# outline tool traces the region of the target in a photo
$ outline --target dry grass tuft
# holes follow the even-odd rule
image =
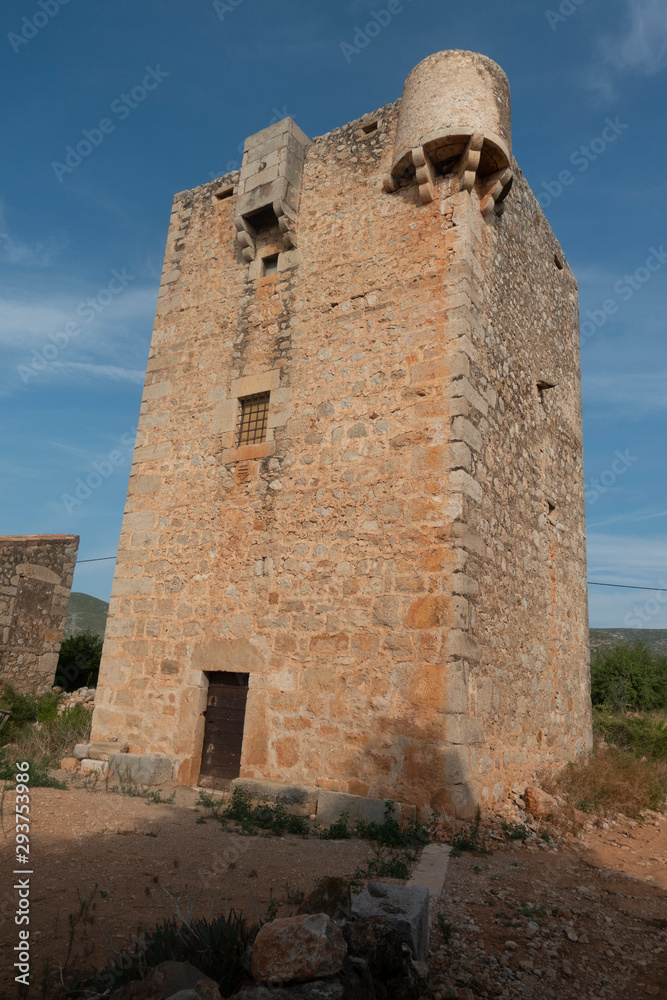
[[[569,826],[575,820],[574,809],[586,813],[622,814],[629,817],[638,817],[647,810],[665,810],[667,791],[667,761],[662,760],[640,759],[615,747],[598,747],[589,754],[568,765],[549,783],[550,787],[544,789],[565,799],[564,819]]]
[[[92,709],[81,705],[75,705],[68,708],[59,716],[52,720],[44,722],[29,723],[22,726],[13,734],[12,741],[4,747],[17,759],[42,760],[50,766],[58,766],[60,759],[71,753],[75,744],[86,742],[90,733],[92,714]]]

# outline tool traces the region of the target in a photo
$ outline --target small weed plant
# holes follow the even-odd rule
[[[349,826],[349,812],[343,811],[340,817],[327,828],[320,832],[320,837],[324,839],[339,840],[351,838],[353,834]]]
[[[535,905],[531,903],[522,902],[519,907],[521,914],[528,919],[533,921],[539,924],[542,919],[547,915],[544,907]]]
[[[304,836],[310,832],[308,821],[304,818],[290,814],[281,803],[253,805],[249,794],[240,788],[234,788],[229,802],[217,799],[205,792],[200,792],[197,804],[209,810],[212,818],[216,819],[226,828],[231,823],[235,824],[243,833],[251,835],[263,832],[279,836],[288,833]]]
[[[105,790],[133,797],[143,798],[148,802],[155,804],[173,804],[175,797],[175,791],[168,796],[163,796],[161,792],[138,782],[133,778],[129,766],[117,771],[107,770],[104,780]],[[117,778],[118,785],[110,784],[111,778]],[[96,790],[94,786],[88,790]]]
[[[468,852],[482,854],[490,854],[491,852],[486,846],[482,839],[480,830],[481,822],[481,812],[478,806],[474,823],[466,829],[455,835],[451,838],[450,843],[452,846],[451,856],[454,857],[460,856],[463,852]]]
[[[437,915],[437,924],[445,944],[448,944],[454,932],[454,928],[452,924],[446,921],[445,913],[439,912]]]
[[[350,882],[352,887],[357,891],[368,879],[391,878],[402,880],[409,878],[413,867],[417,860],[417,854],[405,848],[393,850],[377,842],[372,842],[372,856],[365,864],[357,866]]]
[[[518,840],[524,842],[528,839],[530,832],[529,828],[523,823],[502,821],[501,828],[506,839],[513,840]]]
[[[385,805],[385,815],[382,823],[357,821],[355,827],[355,832],[358,837],[370,840],[383,846],[397,849],[414,848],[427,844],[430,839],[429,828],[418,820],[408,823],[402,830],[395,814],[396,810],[395,803],[388,800]]]

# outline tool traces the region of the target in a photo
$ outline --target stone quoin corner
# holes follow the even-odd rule
[[[450,50],[427,57],[408,76],[401,99],[312,140],[289,117],[246,139],[241,170],[175,196],[116,569],[91,739],[128,741],[129,757],[157,755],[179,783],[221,788],[237,779],[251,789],[286,789],[310,811],[359,810],[372,800],[392,799],[427,817],[434,810],[465,817],[500,800],[551,762],[564,762],[591,745],[577,284],[539,205],[511,154],[510,88],[502,69],[480,54]]]

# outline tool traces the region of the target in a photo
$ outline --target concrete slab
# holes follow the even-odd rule
[[[407,886],[419,886],[428,889],[430,897],[430,919],[432,923],[436,914],[438,902],[443,889],[450,853],[452,849],[450,845],[428,844],[423,850],[420,860],[409,881]]]
[[[357,918],[382,916],[390,919],[397,927],[404,942],[409,945],[414,959],[425,963],[428,953],[430,924],[429,911],[429,892],[427,888],[415,885],[401,886],[370,881],[364,891],[352,901],[352,914]]]
[[[387,803],[393,801],[388,799],[380,799],[323,790],[319,790],[317,800],[317,821],[323,826],[327,826],[339,819],[343,812],[347,812],[352,826],[358,819],[367,822],[375,822],[380,824],[384,821]],[[396,807],[394,815],[398,819],[409,820],[415,818],[416,812],[415,807],[398,803],[394,803]]]

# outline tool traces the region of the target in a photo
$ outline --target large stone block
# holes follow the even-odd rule
[[[129,744],[125,742],[111,741],[100,741],[96,742],[92,742],[89,746],[87,757],[94,760],[109,761],[111,754],[127,754],[129,748]],[[76,751],[79,745],[75,749],[75,757]]]
[[[371,881],[364,892],[353,900],[352,908],[354,917],[362,918],[379,916],[388,918],[395,924],[404,942],[410,947],[414,959],[422,962],[427,960],[429,937],[429,890],[422,886],[399,886]]]
[[[393,800],[375,798],[323,790],[318,790],[316,818],[321,825],[326,826],[339,819],[343,812],[347,813],[352,823],[358,821],[382,823],[385,819],[387,806]],[[411,819],[415,816],[415,807],[396,803],[396,818]]]
[[[173,775],[173,762],[169,757],[158,754],[145,754],[115,753],[110,755],[109,761],[111,770],[122,779],[130,779],[140,785],[155,785],[171,780]]]
[[[309,816],[315,812],[317,807],[318,789],[312,786],[291,785],[258,779],[238,778],[231,781],[232,790],[237,789],[249,795],[254,802],[261,803],[281,804],[291,813],[298,816]]]

